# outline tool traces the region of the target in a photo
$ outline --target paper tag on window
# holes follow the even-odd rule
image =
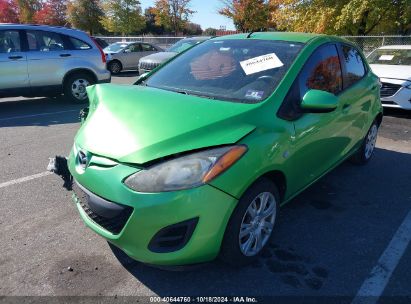
[[[379,60],[385,60],[389,61],[393,59],[394,57],[394,55],[381,55],[379,58]]]
[[[268,54],[256,57],[243,61],[240,62],[240,64],[246,74],[247,75],[248,75],[260,72],[266,70],[272,69],[280,67],[284,65],[274,52],[270,54]]]

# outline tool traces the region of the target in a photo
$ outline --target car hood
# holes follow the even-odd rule
[[[399,79],[403,80],[407,80],[411,81],[411,66],[401,65],[395,65],[375,64],[370,64],[370,66],[372,70],[378,77],[383,78]]]
[[[257,105],[243,104],[213,100],[142,86],[129,86],[109,84],[101,84],[88,87],[87,91],[90,99],[90,112],[87,119],[76,136],[76,145],[94,154],[118,160],[125,163],[143,164],[150,161],[178,153],[213,146],[235,143],[255,129],[254,125],[245,123],[243,114],[253,109]]]
[[[159,53],[152,54],[144,57],[140,59],[140,62],[159,63],[161,63],[177,55],[177,53],[173,52],[157,52]]]

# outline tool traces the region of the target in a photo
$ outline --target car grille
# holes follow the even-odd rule
[[[130,216],[134,208],[127,206],[114,203],[121,206],[125,209],[117,216],[109,218],[102,216],[94,212],[90,207],[88,202],[89,200],[89,195],[84,191],[80,187],[75,181],[73,184],[73,191],[77,198],[82,208],[86,213],[89,218],[97,224],[113,234],[119,234],[124,227]]]
[[[158,66],[160,65],[160,63],[150,62],[146,62],[142,61],[141,63],[140,61],[139,68],[142,69],[151,71],[152,70]]]
[[[380,96],[382,97],[386,97],[393,96],[401,87],[402,86],[397,84],[387,83],[383,82],[380,91]]]

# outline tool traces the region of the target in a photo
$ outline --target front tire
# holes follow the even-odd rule
[[[378,133],[378,125],[376,121],[374,121],[366,135],[361,146],[355,154],[350,159],[353,163],[361,165],[366,164],[371,158],[374,152],[376,142]]]
[[[248,189],[241,198],[228,223],[221,248],[220,254],[220,258],[227,263],[234,266],[242,266],[251,263],[262,251],[268,243],[271,237],[278,212],[280,200],[278,189],[272,181],[266,178],[261,178]]]
[[[86,87],[95,83],[93,78],[87,74],[81,73],[76,74],[72,75],[65,81],[64,86],[64,94],[68,100],[74,103],[86,103],[88,100],[86,89]]]

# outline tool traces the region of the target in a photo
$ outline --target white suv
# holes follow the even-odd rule
[[[106,67],[106,59],[102,50],[92,38],[82,31],[60,27],[55,27],[36,25],[0,24],[0,97],[24,96],[28,97],[43,96],[55,96],[62,93],[70,100],[74,102],[87,102],[86,86],[96,83],[110,82],[111,76]]]
[[[381,83],[381,102],[384,107],[393,107],[411,110],[411,45],[393,45],[391,46],[383,46],[373,51],[367,58],[368,61],[373,72],[380,77]]]

